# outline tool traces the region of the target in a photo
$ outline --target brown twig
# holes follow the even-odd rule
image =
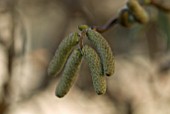
[[[154,0],[151,0],[151,5],[152,5],[161,10],[165,12],[170,12],[170,7],[167,7],[159,3]]]
[[[106,31],[118,23],[118,18],[112,17],[114,18],[112,18],[105,24],[101,26],[93,26],[90,28],[94,29],[100,33],[102,33]]]
[[[118,18],[113,17],[113,18],[110,19],[106,24],[99,26],[92,26],[91,28],[95,30],[100,33],[102,33],[106,31],[115,25],[118,24]],[[170,12],[170,7],[167,7],[159,3],[154,0],[151,0],[150,6],[151,5],[152,5],[157,8],[165,12]]]

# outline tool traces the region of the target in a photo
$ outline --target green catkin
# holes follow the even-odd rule
[[[65,96],[68,92],[74,83],[77,77],[79,69],[80,69],[80,67],[82,59],[82,55],[80,49],[77,49],[73,51],[67,62],[64,70],[60,81],[56,89],[56,96],[58,96],[60,98]]]
[[[129,10],[130,9],[125,8],[127,9],[122,9],[119,15],[119,19],[118,17],[119,21],[119,23],[123,26],[129,28],[135,23],[135,20],[132,14]]]
[[[68,57],[72,51],[75,45],[76,47],[77,43],[78,45],[79,39],[78,33],[72,33],[61,42],[56,52],[55,53],[55,54],[49,65],[48,70],[48,75],[53,76],[58,74],[63,68],[66,61]]]
[[[108,43],[103,37],[103,36],[94,30],[90,29],[88,29],[87,32],[87,36],[89,40],[94,44],[92,45],[95,45],[97,51],[100,57],[102,63],[102,67],[105,75],[110,76],[114,73],[114,59],[111,48],[110,47]]]
[[[129,0],[127,3],[127,5],[130,10],[134,16],[137,21],[142,24],[146,24],[149,20],[149,18],[148,14],[142,7],[137,0]]]
[[[85,59],[86,62],[87,60],[88,66],[89,66],[92,77],[93,84],[95,91],[98,95],[104,94],[106,91],[106,82],[105,78],[103,74],[102,67],[100,59],[98,55],[95,51],[95,50],[90,47],[86,45],[86,47],[85,45],[82,49],[82,53]]]

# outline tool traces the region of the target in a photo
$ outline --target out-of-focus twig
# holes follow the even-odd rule
[[[113,16],[106,24],[99,26],[93,26],[90,28],[94,29],[100,33],[102,33],[106,31],[115,25],[118,24],[119,20],[118,22],[118,17]],[[164,6],[164,5],[160,3],[155,0],[151,0],[150,3],[144,4],[147,5],[151,5],[159,9],[160,10],[161,10],[168,13],[170,12],[170,7]]]
[[[118,18],[112,17],[106,24],[99,26],[92,26],[92,29],[94,29],[100,33],[102,33],[106,31],[118,23]]]
[[[170,7],[165,6],[160,3],[156,2],[155,0],[151,0],[151,5],[152,5],[161,10],[165,12],[169,12],[168,13],[170,12]]]

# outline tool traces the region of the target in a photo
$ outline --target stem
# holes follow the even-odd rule
[[[151,5],[152,5],[161,10],[165,12],[170,12],[170,7],[165,7],[167,6],[162,5],[154,0],[151,0]]]
[[[92,26],[91,28],[96,30],[97,32],[102,33],[106,31],[112,27],[113,26],[117,24],[118,22],[118,18],[114,18],[116,17],[112,18],[105,24],[100,26]]]
[[[118,25],[118,16],[117,18],[113,17],[105,24],[100,26],[92,26],[91,28],[95,30],[100,33],[102,33],[106,31],[111,28],[111,27],[116,25],[117,23]],[[154,0],[151,0],[151,3],[150,4],[165,12],[170,12],[170,8],[168,7],[164,7],[166,6],[162,5]]]
[[[86,38],[86,30],[84,30],[78,35],[80,35],[80,39],[79,44],[80,49],[84,48],[83,47],[83,40],[85,36]]]

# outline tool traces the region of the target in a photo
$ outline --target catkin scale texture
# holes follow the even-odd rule
[[[137,0],[129,0],[127,3],[128,8],[130,9],[133,14],[135,18],[139,23],[144,24],[148,22],[149,21],[149,17],[148,14],[142,7]]]
[[[110,47],[108,43],[103,37],[103,36],[94,30],[90,29],[88,29],[87,32],[87,36],[89,40],[94,44],[92,45],[95,45],[97,51],[100,57],[102,64],[103,70],[105,75],[110,76],[114,73],[114,59],[111,48]]]
[[[55,53],[55,54],[49,65],[48,70],[48,75],[53,76],[58,74],[62,69],[63,68],[66,61],[72,51],[75,45],[76,47],[77,43],[78,45],[79,39],[78,33],[73,33],[71,34],[62,41],[59,46]]]
[[[78,74],[78,70],[79,71],[82,60],[82,55],[80,50],[78,49],[77,49],[73,51],[67,62],[65,67],[60,81],[56,89],[56,96],[58,96],[60,98],[65,96],[68,92],[74,83]]]
[[[82,50],[83,57],[85,58],[85,61],[87,61],[88,65],[89,66],[92,77],[93,84],[95,91],[98,95],[104,94],[106,91],[106,81],[104,76],[102,72],[102,68],[100,59],[98,55],[95,51],[95,50],[90,47],[86,45],[86,46],[83,47]]]

